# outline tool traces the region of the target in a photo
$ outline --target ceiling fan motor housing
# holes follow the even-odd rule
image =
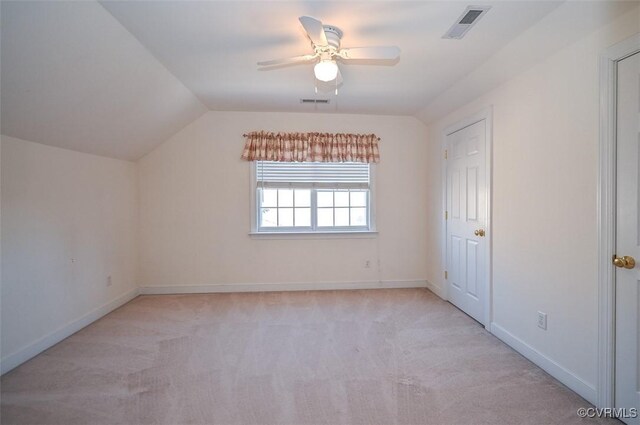
[[[323,25],[324,30],[329,46],[333,47],[334,49],[339,50],[340,48],[340,41],[344,33],[337,27],[330,25]]]

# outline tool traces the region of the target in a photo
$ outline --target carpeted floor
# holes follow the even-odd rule
[[[1,382],[1,424],[423,424],[548,424],[599,423],[593,420],[579,420],[575,411],[588,403],[484,330],[479,324],[425,289],[141,296],[2,377]]]

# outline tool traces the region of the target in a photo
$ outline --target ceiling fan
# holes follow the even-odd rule
[[[351,48],[341,48],[340,43],[343,33],[339,28],[331,25],[325,25],[320,21],[310,16],[301,16],[299,20],[312,44],[313,53],[287,58],[258,62],[258,66],[264,68],[285,65],[301,64],[315,61],[314,72],[316,78],[323,82],[336,81],[336,85],[341,83],[342,79],[337,62],[342,61],[372,60],[391,61],[399,57],[400,49],[396,46],[359,47]]]

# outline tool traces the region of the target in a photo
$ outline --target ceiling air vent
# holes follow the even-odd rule
[[[303,104],[329,104],[329,99],[315,99],[307,98],[303,98],[299,101]]]
[[[446,33],[442,38],[447,39],[462,39],[465,35],[492,6],[468,6],[462,15],[458,18],[456,22]]]

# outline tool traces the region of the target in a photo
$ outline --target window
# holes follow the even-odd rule
[[[370,165],[365,163],[312,163],[256,161],[254,166],[255,174],[255,228],[257,232],[364,232],[374,230],[371,198],[372,184]]]

